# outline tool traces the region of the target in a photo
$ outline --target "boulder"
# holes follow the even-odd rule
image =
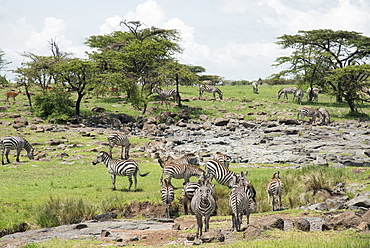
[[[310,232],[310,223],[307,219],[303,218],[297,220],[296,219],[293,223],[295,227],[299,230],[308,232],[309,230]]]
[[[360,207],[369,208],[370,208],[370,200],[369,196],[364,195],[360,195],[360,196],[355,197],[349,201],[345,204],[348,208],[352,209],[356,209]]]
[[[326,219],[324,224],[325,228],[323,229],[328,230],[337,230],[342,229],[355,228],[362,222],[362,218],[358,216],[355,212],[351,211],[345,211],[347,212],[343,212],[336,215],[331,216]]]
[[[230,119],[220,118],[215,118],[213,122],[215,126],[226,126],[228,124],[229,120]]]

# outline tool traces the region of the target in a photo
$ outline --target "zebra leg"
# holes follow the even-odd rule
[[[209,230],[209,224],[211,213],[207,214],[205,216],[205,232],[208,232]]]
[[[197,224],[198,225],[197,229],[196,238],[198,238],[202,236],[202,230],[203,226],[202,219],[202,215],[200,214],[196,214]]]
[[[112,174],[111,175],[112,183],[113,187],[112,190],[116,190],[115,181],[116,183],[116,175]]]
[[[4,157],[5,147],[3,147],[2,152],[2,165],[4,165]]]
[[[239,213],[239,210],[237,213],[236,223],[237,221],[236,225],[236,229],[239,233],[241,229],[242,217],[242,213]]]
[[[133,183],[132,179],[132,175],[129,175],[128,178],[129,184],[128,191],[132,190],[131,189],[132,183]]]
[[[122,144],[121,149],[121,159],[127,159],[123,157],[123,153],[124,147]]]
[[[236,228],[236,218],[234,213],[232,213],[232,230],[233,232]]]
[[[112,149],[113,147],[110,143],[109,145],[109,152],[110,150],[109,154],[110,152],[110,157],[112,157]]]
[[[129,143],[129,145],[125,147],[125,159],[129,159],[129,152],[131,143],[130,145]]]
[[[183,202],[184,214],[187,215],[188,215],[188,198],[187,197],[183,195]]]
[[[18,148],[20,149],[17,149],[16,160],[17,162],[21,162],[19,160],[19,158],[22,148]]]
[[[134,176],[134,191],[138,190],[137,189],[137,170],[133,176]]]

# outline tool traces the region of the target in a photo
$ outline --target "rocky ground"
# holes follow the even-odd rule
[[[177,156],[186,152],[196,152],[204,161],[218,150],[233,157],[233,162],[245,167],[256,167],[262,164],[287,164],[291,168],[298,168],[308,164],[329,165],[335,167],[351,166],[356,167],[370,167],[370,124],[366,122],[349,121],[325,125],[311,125],[305,122],[301,124],[295,120],[267,121],[246,121],[231,114],[222,118],[210,120],[204,116],[198,121],[182,120],[176,123],[170,121],[166,124],[157,124],[157,118],[146,118],[135,124],[131,122],[120,122],[125,126],[121,129],[132,136],[136,135],[148,137],[154,141],[159,141],[155,147],[134,147],[133,151],[145,151],[151,154],[158,152],[163,155]],[[147,246],[159,246],[172,243],[181,244],[193,244],[195,235],[183,231],[196,226],[195,217],[182,217],[174,220],[160,219],[160,214],[149,219],[143,220],[123,220],[89,221],[80,224],[20,232],[4,236],[1,240],[2,247],[20,247],[29,242],[41,242],[51,238],[59,237],[63,239],[84,239],[92,237],[102,241],[102,243],[131,244],[139,244]],[[289,230],[294,227],[307,231],[320,231],[341,228],[356,228],[363,231],[370,230],[370,193],[364,192],[361,199],[354,201],[349,206],[348,199],[324,202],[316,206],[305,206],[309,210],[330,210],[327,215],[306,212],[300,216],[292,217],[277,213],[272,214],[267,217],[259,217],[252,215],[250,224],[243,233],[246,238],[251,236],[256,237],[262,235],[262,231],[271,228],[278,228],[284,230]],[[39,132],[50,131],[56,132],[77,131],[87,134],[105,126],[90,119],[64,126],[46,125],[30,122],[31,128]],[[229,217],[222,220],[212,220],[212,222],[221,222],[221,228],[211,230],[210,236],[206,234],[202,242],[219,241],[229,243],[235,241],[234,237],[230,229],[231,223]],[[162,206],[146,206],[147,210],[162,213]],[[343,207],[361,210],[356,213],[350,210],[343,213],[334,211]],[[110,128],[115,122],[104,123]]]

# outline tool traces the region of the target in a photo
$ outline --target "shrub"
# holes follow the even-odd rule
[[[36,95],[33,108],[32,107],[32,112],[37,116],[49,120],[54,119],[58,123],[64,123],[73,115],[74,111],[74,102],[69,98],[70,94],[66,92],[54,90],[50,92],[43,92],[42,94]]]

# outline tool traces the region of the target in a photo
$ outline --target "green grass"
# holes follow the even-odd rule
[[[146,178],[138,177],[138,192],[127,192],[128,182],[127,177],[117,177],[117,191],[112,191],[111,179],[104,164],[92,165],[91,163],[97,154],[91,149],[108,150],[107,147],[97,145],[98,140],[106,142],[107,130],[103,129],[99,132],[91,131],[92,137],[83,136],[78,132],[51,132],[37,133],[30,129],[30,125],[18,131],[4,123],[13,123],[14,119],[10,117],[10,113],[20,113],[30,121],[33,117],[26,104],[26,96],[18,95],[16,103],[0,114],[3,125],[0,129],[0,136],[20,135],[35,144],[36,152],[46,152],[46,159],[29,161],[23,150],[19,165],[14,165],[14,150],[10,156],[11,163],[0,167],[0,229],[10,228],[25,221],[35,228],[43,226],[41,217],[46,207],[57,209],[67,203],[75,204],[77,211],[67,210],[72,215],[78,215],[79,209],[84,209],[81,219],[115,209],[120,210],[127,203],[145,201],[160,203],[160,185],[159,180],[161,171],[158,163],[141,152],[132,152],[132,156],[139,164],[141,173],[151,172]],[[331,114],[332,120],[337,121],[360,118],[358,116],[348,115],[348,107],[344,104],[337,104],[333,98],[324,94],[320,94],[318,103],[309,103],[304,100],[302,106],[290,100],[286,101],[278,100],[275,95],[282,86],[261,85],[259,89],[260,94],[253,94],[251,86],[219,86],[224,93],[224,101],[213,101],[210,94],[204,93],[204,100],[197,100],[198,87],[181,87],[182,98],[189,98],[190,102],[183,102],[184,105],[202,108],[192,112],[192,117],[197,118],[201,113],[212,117],[222,117],[225,112],[232,112],[244,116],[245,120],[265,118],[271,120],[283,118],[296,118],[297,109],[303,106],[326,107]],[[319,200],[312,196],[312,190],[318,182],[323,187],[332,187],[339,181],[363,183],[365,179],[370,177],[370,171],[366,168],[360,172],[347,168],[341,169],[310,167],[305,170],[281,169],[281,175],[286,188],[283,198],[283,206],[290,209],[305,203],[296,196],[301,194],[312,203]],[[257,190],[258,213],[264,213],[271,210],[271,206],[267,203],[266,186],[276,167],[284,167],[284,164],[274,165],[261,165],[257,168],[244,168],[234,163],[231,168],[237,172],[249,170],[248,178]],[[97,106],[105,108],[108,112],[129,114],[136,117],[142,113],[123,102],[125,97],[105,98],[89,97],[82,102],[82,114],[91,115],[91,108]],[[280,237],[273,233],[267,233],[268,239],[248,241],[248,246],[257,247],[261,244],[265,247],[281,246],[288,242],[294,247],[299,244],[295,237],[299,237],[307,241],[307,247],[314,244],[309,235],[291,232],[291,237]],[[333,232],[329,238],[324,234],[317,238],[330,247],[345,247],[341,244],[351,244],[349,237],[360,245],[364,237],[347,231],[342,237]],[[45,143],[53,139],[66,140],[68,157],[63,160],[59,155],[65,151]],[[43,245],[29,245],[29,247],[47,247],[49,243],[53,247],[74,247],[77,241],[68,241],[52,240]],[[155,108],[157,112],[164,111],[180,111],[173,103],[168,106],[150,102],[149,108]],[[134,146],[142,146],[150,140],[145,137],[129,137]],[[173,180],[173,184],[180,189],[175,190],[178,205],[181,194],[182,180]],[[228,214],[227,203],[220,200],[220,214]],[[217,184],[216,188],[221,197],[227,195],[227,189]],[[94,247],[95,241],[88,241],[85,247]],[[362,111],[369,115],[369,106],[365,106]],[[119,148],[114,148],[115,157],[119,155]],[[1,96],[10,89],[0,89]],[[259,111],[267,112],[265,116],[257,115]],[[237,247],[243,247],[244,243],[236,243]],[[45,128],[52,124],[42,123]],[[303,187],[311,184],[311,188]],[[364,190],[370,190],[369,186]]]

